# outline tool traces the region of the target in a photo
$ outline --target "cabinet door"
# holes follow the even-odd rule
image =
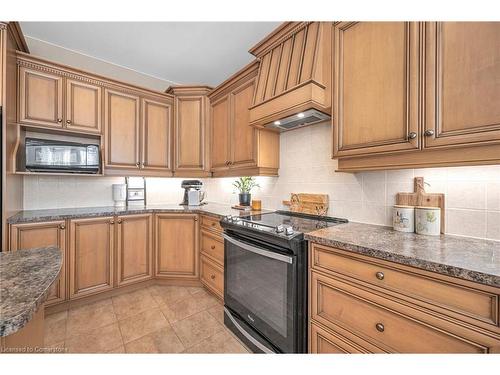
[[[426,77],[425,128],[424,147],[428,148],[479,143],[479,144],[500,142],[500,22],[433,22],[426,24],[426,64],[425,71]]]
[[[66,79],[66,99],[65,110],[66,116],[65,127],[70,130],[96,134],[101,134],[101,128],[102,115],[101,106],[101,87],[76,80]]]
[[[229,167],[230,155],[230,111],[229,96],[226,96],[212,104],[212,138],[211,146],[212,162],[212,170],[217,170],[226,169]]]
[[[232,167],[247,166],[251,166],[256,165],[256,135],[257,129],[249,124],[249,108],[252,103],[254,88],[254,79],[237,89],[231,93],[231,102],[233,114],[231,124],[231,155]]]
[[[99,292],[113,289],[113,251],[114,221],[113,217],[103,217],[101,218],[75,219],[70,222],[69,270],[70,280],[70,300]]]
[[[141,168],[150,170],[171,171],[171,123],[172,109],[170,104],[146,99],[142,99],[142,111],[143,115],[142,122],[142,155]]]
[[[152,234],[152,215],[128,215],[126,216],[118,216],[117,221],[118,226],[117,233],[117,285],[120,286],[152,278],[152,243],[153,239]]]
[[[419,148],[418,106],[419,38],[419,24],[412,22],[342,22],[334,27],[335,58],[334,65],[334,156],[352,156],[393,151],[410,150]]]
[[[140,165],[139,158],[139,114],[140,100],[138,96],[132,95],[106,89],[105,98],[105,166],[112,168],[121,168],[138,169]]]
[[[156,237],[155,245],[156,253],[156,276],[163,277],[186,278],[197,279],[198,275],[198,249],[199,245],[198,232],[198,220],[197,215],[183,214],[179,215],[165,214],[158,214],[156,217],[155,229]]]
[[[32,125],[53,128],[63,128],[63,77],[54,74],[43,72],[37,70],[20,67],[19,74],[20,83],[19,84],[19,122]]]
[[[11,251],[49,246],[55,246],[59,248],[63,255],[63,263],[58,281],[52,285],[48,298],[46,302],[46,306],[54,304],[66,300],[66,233],[64,221],[54,221],[50,222],[30,223],[10,225],[10,249]]]
[[[202,171],[206,168],[205,151],[206,123],[207,119],[205,115],[206,111],[204,98],[199,96],[176,97],[175,145],[175,169],[189,171]]]

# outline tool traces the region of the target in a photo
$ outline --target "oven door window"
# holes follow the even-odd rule
[[[271,342],[284,351],[291,350],[294,342],[293,329],[296,288],[294,284],[296,259],[292,256],[278,255],[261,245],[257,245],[233,237],[225,239],[225,304],[237,313],[243,319]]]

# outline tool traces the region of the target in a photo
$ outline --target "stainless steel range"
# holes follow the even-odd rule
[[[304,239],[304,233],[347,222],[348,220],[330,217],[300,214],[286,211],[278,211],[243,217],[226,217],[221,220],[221,224],[224,229],[225,252],[224,259],[225,272],[224,285],[224,323],[250,348],[255,352],[274,353],[305,353],[307,349],[307,243]]]

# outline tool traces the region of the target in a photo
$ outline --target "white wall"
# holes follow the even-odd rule
[[[446,233],[500,240],[500,166],[440,168],[369,172],[351,174],[335,172],[337,162],[330,159],[330,133],[329,124],[321,124],[281,134],[280,177],[257,177],[260,187],[253,192],[253,197],[262,199],[264,208],[276,209],[282,208],[281,201],[289,198],[291,192],[325,193],[330,197],[330,215],[344,217],[354,221],[383,225],[391,225],[391,208],[395,201],[395,193],[402,191],[413,191],[413,178],[422,175],[430,186],[425,187],[428,192],[441,192],[446,194]],[[112,205],[111,184],[124,181],[119,177],[73,177],[25,176],[24,209]],[[147,178],[147,195],[148,205],[178,203],[182,200],[181,178]],[[238,197],[232,186],[233,178],[203,179],[209,201],[231,204],[237,203]]]
[[[169,85],[175,85],[175,82],[168,81],[160,78],[149,75],[112,63],[102,60],[56,45],[31,37],[25,36],[31,54],[35,56],[47,59],[61,64],[80,69],[124,82],[163,92]]]

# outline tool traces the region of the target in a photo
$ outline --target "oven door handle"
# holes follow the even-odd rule
[[[245,243],[237,240],[224,233],[223,234],[223,238],[229,242],[245,250],[267,257],[291,264],[293,264],[293,257],[265,250]]]

